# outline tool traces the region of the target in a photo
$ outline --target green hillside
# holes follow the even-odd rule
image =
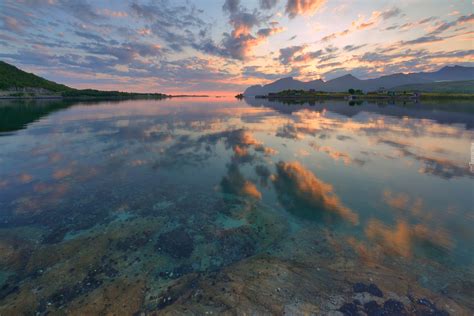
[[[72,98],[150,98],[159,99],[169,97],[161,93],[132,93],[116,91],[105,91],[90,89],[86,89],[82,90],[71,88],[67,86],[50,81],[35,75],[21,70],[14,66],[0,60],[0,97],[5,97],[32,98],[39,97],[43,94],[54,95],[55,97]],[[28,88],[28,92],[16,91],[8,91],[18,89]],[[36,91],[33,89],[44,89],[49,91]]]
[[[61,92],[75,90],[62,84],[58,84],[35,75],[21,70],[14,66],[4,62],[0,60],[0,90],[6,90],[14,88],[41,88],[57,93]]]
[[[466,81],[448,81],[438,82],[419,84],[411,84],[398,86],[390,90],[399,91],[416,91],[434,93],[449,93],[466,94],[470,94],[474,93],[474,80],[470,80]]]

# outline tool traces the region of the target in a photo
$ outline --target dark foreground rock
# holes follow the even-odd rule
[[[176,228],[176,229],[160,235],[156,244],[154,248],[158,251],[162,251],[166,253],[172,257],[177,259],[190,257],[190,256],[194,249],[194,243],[192,237],[182,228]]]

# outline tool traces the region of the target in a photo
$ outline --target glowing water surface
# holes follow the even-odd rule
[[[33,313],[120,314],[164,312],[188,314],[223,313],[323,314],[343,312],[348,308],[369,311],[364,303],[376,302],[382,309],[398,308],[392,301],[400,302],[406,312],[443,310],[454,315],[472,312],[474,237],[474,183],[469,164],[474,131],[474,105],[467,102],[350,105],[337,101],[298,105],[251,99],[182,98],[167,100],[137,100],[116,102],[4,101],[0,105],[0,315]],[[373,284],[383,292],[383,297],[356,288],[358,283]]]

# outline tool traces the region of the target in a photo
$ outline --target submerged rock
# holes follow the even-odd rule
[[[356,316],[360,315],[358,311],[357,307],[358,306],[353,303],[347,303],[345,304],[339,308],[339,311],[345,315],[346,316]]]
[[[383,315],[383,310],[381,306],[375,301],[371,301],[369,302],[364,304],[364,309],[368,316],[378,316]]]
[[[366,285],[366,284],[360,282],[353,284],[353,291],[356,293],[361,293],[365,292],[377,297],[383,297],[383,292],[379,289],[377,285],[373,284]]]
[[[383,307],[385,315],[408,315],[403,304],[403,303],[393,299],[389,299],[384,303]]]
[[[176,229],[160,235],[156,244],[155,247],[156,250],[165,252],[172,257],[177,259],[190,257],[194,249],[194,243],[192,237],[182,228],[176,228]]]

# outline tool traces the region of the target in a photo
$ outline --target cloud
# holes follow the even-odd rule
[[[299,53],[305,49],[307,47],[304,45],[300,45],[298,46],[294,46],[283,48],[279,50],[279,59],[282,64],[286,65],[292,62],[296,54]]]
[[[348,52],[354,51],[364,47],[368,45],[366,44],[363,44],[359,45],[348,45],[344,46],[344,48],[343,49]]]
[[[280,78],[285,74],[270,72],[272,73],[270,73],[260,69],[262,68],[258,66],[247,66],[242,69],[242,76],[247,77],[260,78],[270,80],[275,80]]]
[[[449,235],[445,231],[426,227],[423,224],[413,225],[408,224],[405,220],[398,220],[396,225],[392,228],[385,225],[378,220],[372,218],[368,223],[365,229],[365,233],[369,239],[379,244],[386,253],[395,255],[399,255],[403,257],[411,257],[413,254],[415,245],[441,248],[442,249],[448,249],[453,246],[453,242]]]
[[[302,139],[303,135],[299,133],[297,128],[292,124],[286,124],[279,127],[278,128],[276,132],[275,136],[283,138],[294,139]]]
[[[404,211],[409,211],[416,216],[420,216],[423,210],[423,200],[419,197],[415,199],[411,197],[407,194],[402,192],[400,193],[395,193],[389,190],[384,190],[383,195],[383,201],[388,205],[393,208],[397,210]]]
[[[433,17],[431,17],[425,18],[421,20],[413,22],[408,22],[401,25],[397,24],[388,27],[384,29],[386,30],[393,30],[398,29],[403,31],[407,31],[418,27],[423,25],[424,24],[437,20],[439,18],[431,16]]]
[[[339,151],[335,149],[330,146],[320,146],[314,143],[313,143],[309,145],[316,150],[320,152],[324,152],[325,153],[332,159],[336,161],[341,160],[343,161],[345,165],[350,165],[353,161],[353,160],[349,154]],[[356,163],[363,164],[360,160],[355,160]]]
[[[223,193],[235,195],[241,197],[249,197],[258,200],[262,199],[262,195],[254,183],[244,178],[244,177],[240,171],[237,164],[231,163],[228,167],[228,171],[226,176],[222,180],[220,185]]]
[[[105,8],[106,9],[103,9],[99,10],[100,14],[101,14],[108,17],[119,18],[123,18],[128,16],[128,13],[123,11],[116,11]]]
[[[92,20],[100,20],[101,17],[94,9],[89,3],[84,0],[66,1],[68,0],[61,0],[57,3],[66,11],[70,13],[74,16],[80,20],[85,22],[89,22]]]
[[[290,18],[294,18],[298,15],[310,15],[314,14],[317,10],[321,8],[326,1],[324,0],[288,0],[286,6],[285,11]]]
[[[439,42],[444,40],[445,38],[432,35],[428,36],[425,36],[419,37],[415,39],[401,42],[402,45],[411,45],[427,43]]]
[[[257,38],[250,34],[243,34],[237,35],[234,33],[230,34],[226,33],[222,42],[222,44],[225,50],[225,55],[239,60],[243,60],[247,58],[255,46],[258,46],[262,42],[261,38]]]
[[[399,16],[401,14],[401,10],[400,9],[395,7],[395,8],[390,9],[382,12],[381,15],[381,17],[385,20],[389,19],[393,17]]]
[[[324,36],[321,40],[323,42],[331,41],[338,37],[345,36],[354,32],[357,31],[371,28],[377,25],[382,21],[389,19],[396,16],[400,15],[401,13],[400,9],[396,8],[391,9],[380,12],[381,11],[373,11],[368,19],[363,16],[359,16],[359,18],[351,23],[350,27],[340,32],[334,32],[328,35]]]
[[[320,49],[315,51],[305,52],[303,51],[308,47],[305,45],[297,45],[280,49],[278,59],[282,65],[286,65],[298,63],[307,63],[316,59],[318,59],[319,63],[323,63],[328,60],[336,58],[338,55],[334,53],[339,49],[333,46],[329,46],[324,49]]]
[[[85,38],[89,40],[92,40],[96,42],[102,43],[107,42],[103,37],[94,33],[81,31],[75,31],[74,33],[78,36]]]
[[[308,62],[317,58],[319,58],[323,56],[324,55],[324,51],[322,50],[318,50],[316,51],[310,52],[302,54],[293,58],[294,61],[299,62]]]
[[[184,47],[191,47],[198,48],[202,47],[203,35],[207,34],[211,24],[204,21],[201,17],[201,11],[191,4],[187,6],[174,6],[167,2],[163,2],[158,5],[151,2],[148,4],[141,4],[135,2],[130,5],[130,14],[136,18],[146,21],[149,25],[148,29],[154,35],[167,43],[172,50],[177,51],[182,51]]]
[[[284,31],[284,28],[282,27],[275,27],[273,28],[265,28],[258,30],[257,34],[259,37],[263,37],[265,38],[277,33]]]
[[[224,11],[232,14],[237,12],[239,10],[240,0],[225,0],[223,7],[223,9]]]
[[[471,14],[466,16],[462,16],[455,20],[451,22],[443,22],[438,25],[434,30],[427,34],[427,36],[433,36],[439,34],[459,25],[461,25],[465,23],[470,23],[474,22],[474,14]]]
[[[13,17],[9,16],[5,16],[4,18],[3,16],[3,28],[9,31],[16,33],[20,33],[23,31],[24,27],[24,25],[18,21],[18,20]]]
[[[346,208],[335,194],[332,186],[317,178],[313,173],[298,162],[279,162],[277,165],[277,173],[273,181],[280,201],[285,208],[291,213],[297,216],[309,219],[329,219],[328,216],[335,215],[353,224],[358,224],[358,215],[348,208]]]
[[[261,9],[266,10],[273,9],[271,8],[275,7],[278,2],[278,0],[259,0],[259,4]]]
[[[207,52],[213,52],[225,57],[229,57],[240,60],[244,60],[248,58],[254,48],[262,43],[270,36],[284,30],[283,28],[278,26],[278,23],[269,23],[270,27],[261,28],[253,35],[252,30],[262,24],[267,22],[269,17],[263,16],[256,10],[250,12],[240,5],[240,0],[226,0],[223,6],[223,11],[229,15],[229,23],[233,28],[230,33],[224,33],[220,47],[208,41]]]
[[[94,8],[88,1],[84,0],[76,0],[72,1],[66,0],[28,0],[24,2],[31,8],[46,8],[46,11],[50,11],[55,8],[61,10],[83,22],[87,23],[91,23],[95,21],[99,21],[105,18],[106,14],[100,14],[99,11]],[[101,11],[103,13],[106,11]]]
[[[433,156],[428,156],[429,152],[422,154],[418,154],[416,148],[410,148],[409,144],[398,141],[388,140],[379,140],[381,142],[396,148],[397,147],[402,157],[411,157],[421,163],[421,166],[418,171],[420,173],[427,174],[431,174],[445,179],[449,179],[459,177],[472,177],[473,175],[470,171],[468,165],[461,165],[451,160],[438,158]]]

